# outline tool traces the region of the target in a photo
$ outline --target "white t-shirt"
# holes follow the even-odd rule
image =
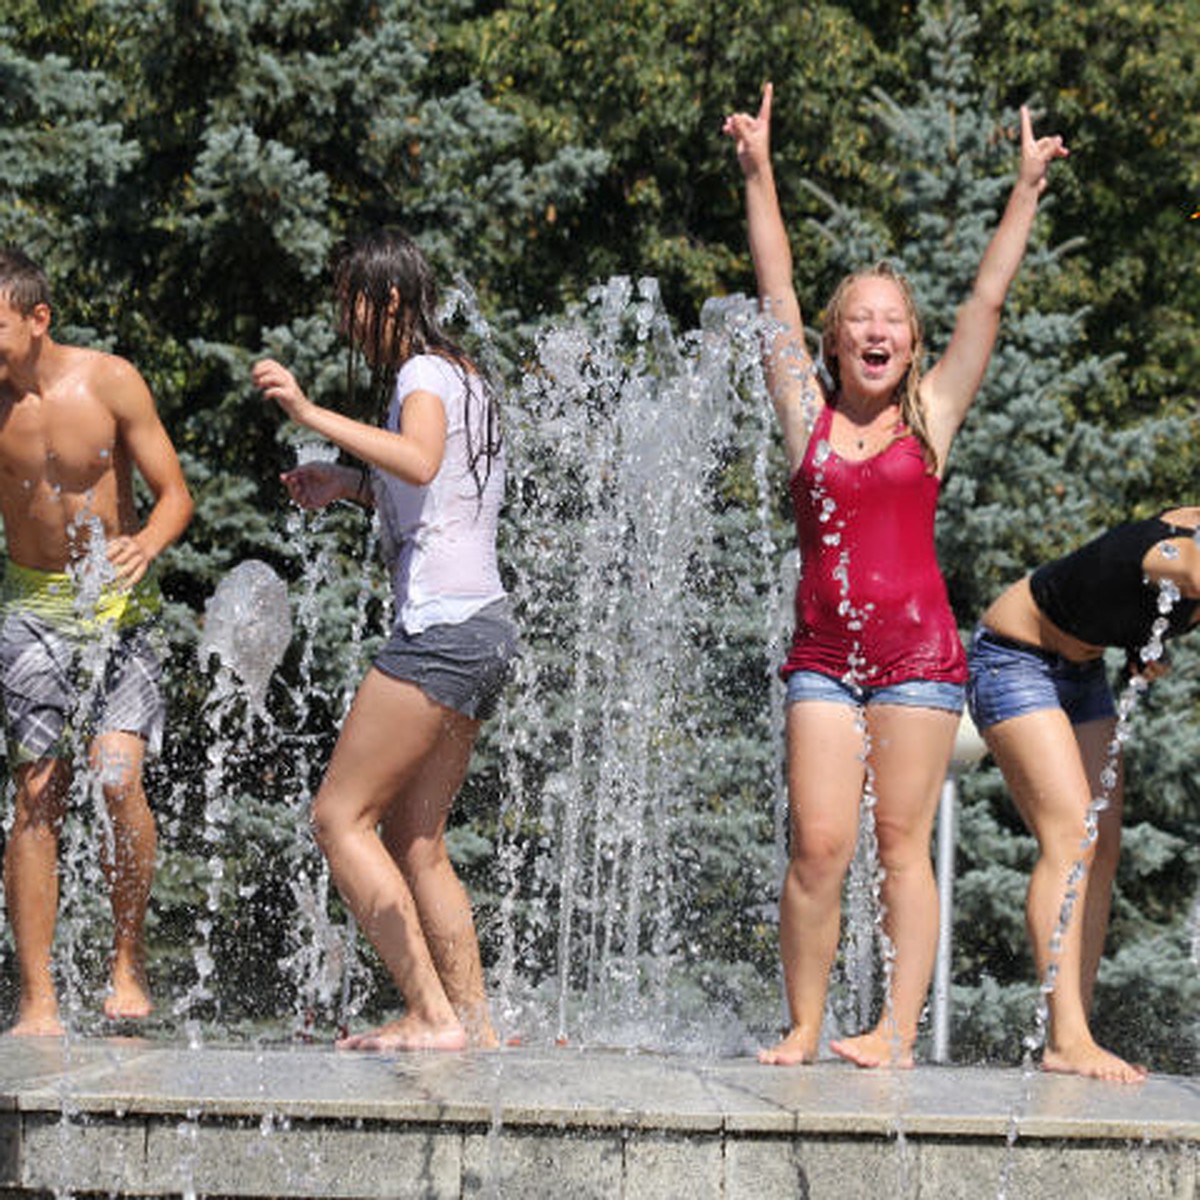
[[[439,624],[458,624],[505,594],[499,576],[495,548],[499,512],[504,492],[504,452],[494,455],[481,496],[468,463],[467,418],[469,413],[472,446],[477,450],[487,437],[485,400],[481,381],[442,356],[426,354],[412,357],[399,370],[385,428],[398,432],[405,397],[417,390],[436,394],[443,402],[447,424],[444,457],[436,477],[426,486],[411,485],[377,468],[372,468],[373,491],[381,526],[382,549],[392,577],[395,597],[395,619],[409,635]],[[481,478],[486,470],[486,457],[476,464]]]

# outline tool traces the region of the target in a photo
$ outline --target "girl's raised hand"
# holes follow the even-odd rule
[[[1046,187],[1049,164],[1055,159],[1067,157],[1069,152],[1061,136],[1057,135],[1035,138],[1029,106],[1022,105],[1020,109],[1021,137],[1021,162],[1019,174],[1022,181],[1037,189],[1039,196]]]
[[[764,87],[759,111],[756,117],[742,111],[727,116],[721,131],[734,139],[738,160],[745,174],[751,175],[769,161],[770,143],[769,138],[773,85],[768,82]]]

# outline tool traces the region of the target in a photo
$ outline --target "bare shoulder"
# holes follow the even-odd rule
[[[98,350],[75,348],[80,357],[76,369],[84,375],[88,386],[98,400],[119,417],[136,415],[148,408],[153,412],[154,404],[149,388],[141,374],[130,361],[118,355]]]

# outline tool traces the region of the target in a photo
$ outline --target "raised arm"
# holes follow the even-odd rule
[[[793,281],[793,262],[788,237],[781,213],[770,158],[769,134],[773,87],[769,82],[764,88],[760,109],[756,116],[738,112],[727,117],[722,131],[734,139],[738,160],[744,174],[748,235],[761,310],[776,326],[764,350],[764,366],[768,388],[782,428],[791,472],[795,471],[801,463],[820,401],[812,360],[805,345],[801,312]]]
[[[149,389],[133,365],[120,358],[105,355],[99,362],[94,381],[96,392],[113,414],[117,424],[119,446],[146,481],[155,501],[143,525],[135,532],[129,532],[129,518],[122,518],[122,532],[108,539],[107,556],[123,583],[132,586],[144,576],[152,561],[184,531],[195,509],[175,450],[160,419]],[[120,492],[130,494],[131,480],[117,480]]]
[[[941,360],[928,372],[921,385],[931,437],[940,462],[944,462],[951,442],[979,388],[993,348],[1006,295],[1024,256],[1040,197],[1046,186],[1051,161],[1067,156],[1068,151],[1059,135],[1035,139],[1028,107],[1020,107],[1021,157],[1018,176],[999,224],[990,241],[979,266],[971,294],[959,310],[951,340]]]
[[[252,380],[265,397],[277,403],[290,418],[319,434],[350,454],[408,483],[423,486],[431,482],[440,468],[444,452],[446,435],[446,415],[441,399],[431,392],[417,390],[405,395],[400,432],[393,432],[352,418],[315,404],[303,392],[290,371],[274,360],[267,359],[256,363],[252,369]]]

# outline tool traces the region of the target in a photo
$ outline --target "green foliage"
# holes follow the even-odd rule
[[[528,648],[508,707],[487,733],[462,800],[452,848],[479,903],[489,967],[503,977],[526,950],[552,988],[563,779],[578,779],[615,814],[636,766],[658,778],[651,836],[669,834],[675,862],[653,878],[652,920],[622,946],[629,964],[670,964],[654,986],[730,1019],[773,1025],[778,691],[769,675],[789,619],[778,563],[788,536],[784,465],[747,367],[725,364],[729,407],[704,449],[704,528],[688,529],[683,624],[652,623],[626,525],[602,526],[613,502],[583,451],[600,429],[621,448],[631,431],[609,427],[616,397],[657,403],[703,340],[691,334],[708,300],[749,286],[740,180],[720,119],[775,82],[775,160],[802,296],[822,297],[845,266],[889,249],[915,280],[934,353],[942,348],[1013,173],[1016,104],[1033,101],[1039,129],[1062,131],[1073,153],[1055,172],[982,395],[954,450],[944,488],[938,545],[964,628],[1006,582],[1125,512],[1190,498],[1196,475],[1195,382],[1200,362],[1200,124],[1197,4],[988,0],[966,15],[953,6],[688,0],[421,3],[398,0],[67,0],[51,5],[12,0],[1,25],[0,240],[24,243],[56,281],[58,332],[130,356],[151,383],[199,503],[193,527],[162,562],[172,654],[170,751],[150,782],[167,799],[153,941],[168,992],[193,988],[196,924],[212,879],[206,828],[219,830],[228,876],[210,915],[222,970],[255,1018],[312,999],[305,1025],[392,1000],[370,967],[347,958],[345,999],[329,991],[344,915],[322,885],[302,818],[354,683],[386,622],[386,589],[359,512],[289,515],[276,477],[296,456],[294,436],[248,387],[247,368],[263,352],[284,360],[318,400],[341,404],[346,370],[328,295],[327,255],[347,231],[386,220],[410,228],[446,279],[466,277],[495,332],[490,343],[467,335],[507,393],[511,486],[503,549]],[[1197,883],[1195,658],[1181,645],[1173,675],[1155,685],[1138,716],[1129,756],[1129,830],[1100,995],[1104,1036],[1127,1053],[1186,1070],[1194,1051],[1195,973],[1186,942]],[[1033,981],[1021,910],[1033,848],[992,768],[962,781],[954,1037],[962,1057],[1015,1061],[1033,1010]],[[270,726],[229,713],[213,763],[212,665],[196,662],[196,632],[220,576],[243,557],[264,558],[290,581],[300,630],[270,696]],[[626,328],[600,373],[596,283],[616,274],[659,280],[643,333]],[[615,710],[603,719],[588,682],[633,699],[642,654],[667,688],[656,723]],[[551,338],[583,330],[591,360],[572,406],[540,356]],[[633,589],[588,626],[579,606],[594,564]],[[594,836],[598,879],[626,868],[617,818]],[[298,912],[314,933],[309,957],[284,932]],[[601,940],[606,914],[597,907],[580,919]],[[621,640],[636,617],[650,654]],[[1164,1014],[1161,1037],[1140,1019],[1148,1009]]]

